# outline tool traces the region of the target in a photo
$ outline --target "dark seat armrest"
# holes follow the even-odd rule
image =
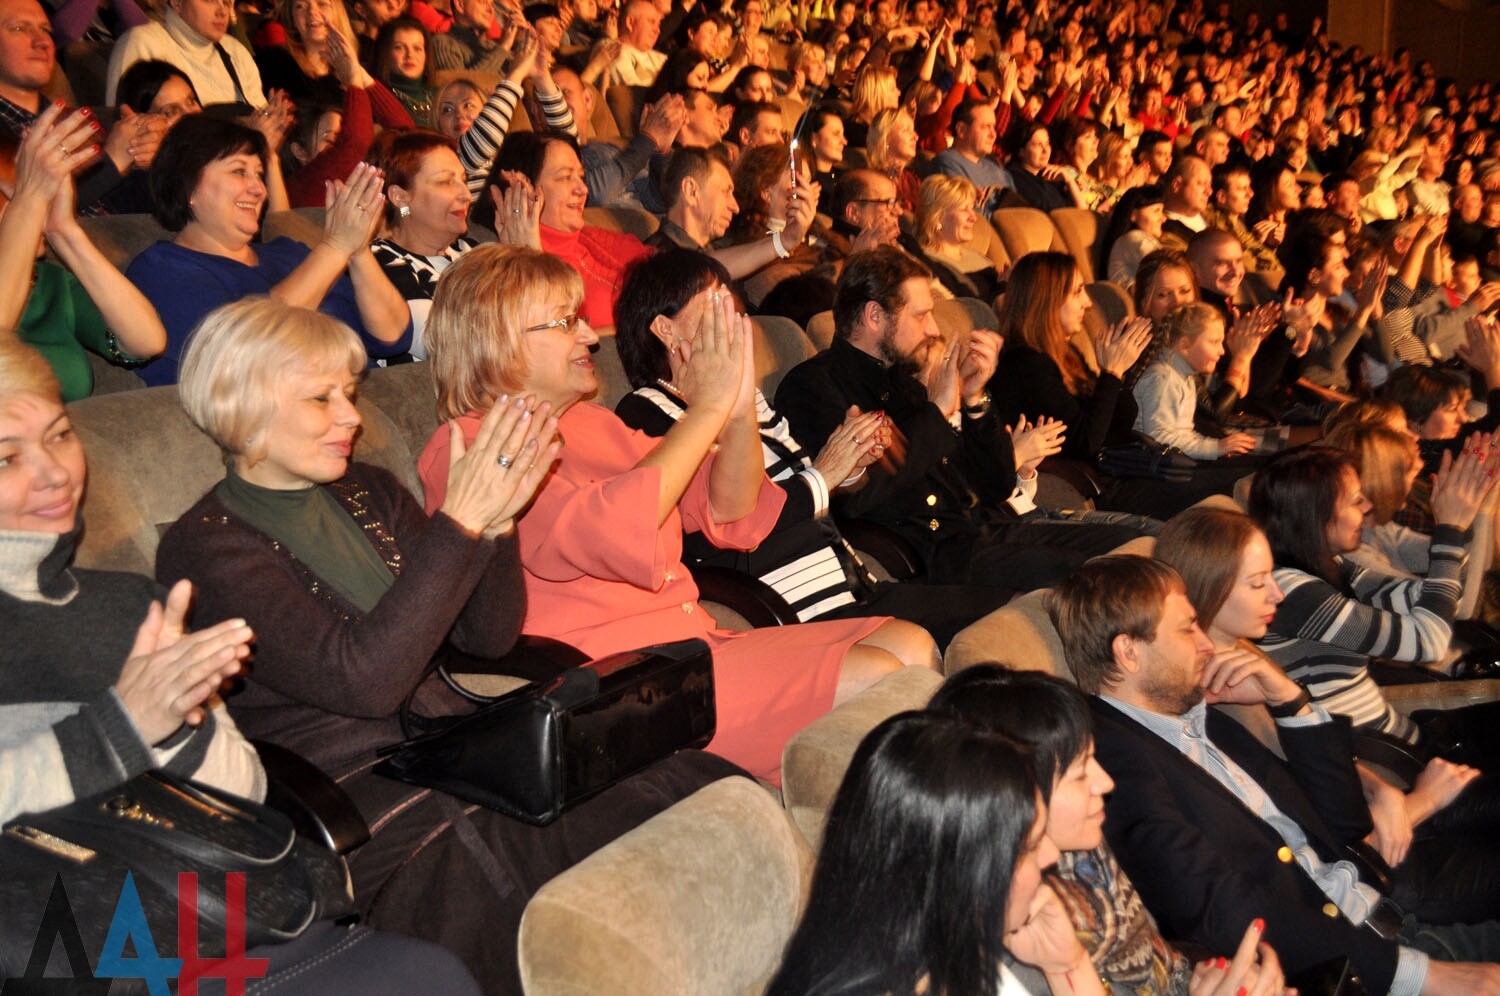
[[[920,580],[925,574],[925,562],[919,550],[903,536],[886,526],[868,520],[837,518],[838,529],[847,542],[860,553],[874,559],[894,579],[900,581]]]
[[[1037,468],[1038,473],[1052,475],[1062,480],[1075,490],[1086,500],[1094,500],[1103,493],[1103,484],[1097,469],[1084,461],[1073,458],[1054,456],[1046,458]]]
[[[251,741],[268,776],[266,804],[288,816],[299,834],[321,843],[340,854],[346,854],[370,840],[370,831],[363,817],[350,798],[324,771],[298,754],[282,746],[261,740]]]
[[[1398,685],[1439,683],[1453,680],[1450,676],[1420,665],[1375,658],[1370,661],[1369,668],[1373,680],[1379,685]]]
[[[1349,859],[1358,869],[1362,881],[1378,890],[1383,895],[1389,895],[1393,885],[1393,871],[1374,847],[1365,841],[1358,841],[1344,845],[1344,849]]]
[[[799,620],[795,612],[782,596],[764,582],[743,572],[723,567],[699,565],[690,568],[702,600],[716,602],[736,612],[755,628],[797,624]]]
[[[460,674],[504,675],[538,681],[547,681],[565,670],[588,663],[588,655],[561,641],[539,636],[522,635],[508,653],[498,657],[481,657],[464,652],[446,643],[439,650],[437,656],[437,671],[442,680],[459,695],[473,702],[484,703],[491,701],[493,697],[478,694],[462,687],[452,676]]]
[[[1384,769],[1405,782],[1405,787],[1410,787],[1426,765],[1426,760],[1413,745],[1393,735],[1369,729],[1355,728],[1353,732],[1355,752],[1356,757]]]

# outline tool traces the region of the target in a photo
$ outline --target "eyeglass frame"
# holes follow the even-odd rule
[[[581,312],[574,312],[552,321],[524,328],[522,333],[528,333],[561,328],[565,329],[569,332],[575,331],[577,323],[583,319]]]

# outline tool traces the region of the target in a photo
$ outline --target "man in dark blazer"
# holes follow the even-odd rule
[[[1147,558],[1116,556],[1093,560],[1057,587],[1049,607],[1079,688],[1091,695],[1098,760],[1116,781],[1105,823],[1106,837],[1166,935],[1200,943],[1216,954],[1231,955],[1249,923],[1259,917],[1289,976],[1345,955],[1372,994],[1440,996],[1500,992],[1500,966],[1479,962],[1494,959],[1500,931],[1494,924],[1455,928],[1415,924],[1359,877],[1341,850],[1367,836],[1372,827],[1354,762],[1349,723],[1311,704],[1305,691],[1266,658],[1250,649],[1215,656],[1175,570]],[[1285,762],[1228,715],[1206,707],[1209,702],[1266,706],[1274,718]]]
[[[996,416],[986,387],[997,363],[1002,338],[994,331],[976,330],[964,341],[944,342],[934,317],[930,272],[901,250],[887,246],[851,255],[838,281],[834,304],[835,340],[829,349],[789,371],[777,390],[775,408],[787,418],[796,441],[809,453],[818,453],[853,408],[885,412],[894,441],[878,463],[834,493],[834,505],[840,514],[873,520],[903,535],[925,557],[927,582],[946,584],[973,584],[1028,590],[1051,583],[1082,562],[1140,535],[1140,530],[1123,525],[1052,521],[1031,515],[1037,464],[1061,446],[1061,423],[1011,432]]]

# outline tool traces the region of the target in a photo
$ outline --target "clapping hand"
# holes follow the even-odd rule
[[[87,110],[81,109],[63,116],[63,104],[53,104],[46,107],[26,131],[17,151],[14,186],[7,193],[13,201],[32,202],[39,207],[50,204],[57,196],[65,180],[99,153],[99,127]]]
[[[1065,438],[1067,427],[1066,422],[1047,416],[1040,416],[1035,423],[1028,423],[1023,414],[1015,426],[1008,430],[1011,437],[1016,469],[1019,475],[1026,478],[1047,458],[1061,452]]]
[[[984,329],[974,329],[962,342],[959,367],[963,400],[970,405],[981,403],[984,392],[997,367],[999,354],[1003,344],[1003,337],[996,331]]]
[[[926,388],[929,400],[939,408],[945,418],[950,418],[959,410],[962,383],[959,371],[959,364],[962,345],[959,336],[954,336],[948,343],[940,339],[928,341],[923,359],[920,378]]]
[[[382,217],[385,200],[383,193],[384,173],[370,164],[362,162],[357,164],[346,181],[325,181],[325,218],[322,242],[333,247],[348,258],[368,248]]]
[[[462,428],[457,421],[450,422],[450,457],[447,493],[440,510],[471,535],[492,539],[511,531],[515,518],[530,502],[562,447],[557,437],[557,419],[551,415],[551,403],[538,403],[534,396],[514,398],[502,394],[486,414],[471,446],[465,447]]]
[[[242,661],[249,657],[253,633],[243,619],[230,619],[193,634],[186,634],[185,618],[192,596],[192,584],[184,578],[169,591],[165,606],[153,601],[114,687],[125,709],[146,743],[155,745],[168,738],[184,723],[195,726],[203,723],[205,704],[216,693],[224,681],[240,671]]]
[[[506,186],[503,192],[496,186],[490,186],[491,197],[496,209],[495,229],[499,243],[541,249],[540,228],[540,217],[544,203],[542,190],[534,187],[526,176],[516,171],[505,170],[500,172]]]
[[[1112,327],[1106,326],[1095,343],[1095,354],[1101,370],[1122,379],[1145,351],[1152,341],[1152,323],[1148,317],[1125,318]]]
[[[857,406],[851,406],[846,414],[846,418],[832,434],[813,462],[814,469],[818,470],[830,488],[836,488],[858,471],[877,461],[890,443],[891,431],[883,412],[862,413]]]
[[[270,150],[279,150],[287,132],[293,125],[295,118],[295,107],[284,90],[277,89],[269,91],[267,103],[244,119],[244,123],[265,135]]]
[[[702,313],[697,332],[692,338],[691,351],[678,384],[678,391],[691,408],[722,410],[731,418],[754,412],[754,379],[753,340],[748,318],[737,314],[733,295],[723,289],[711,293]]]
[[[1434,476],[1430,501],[1433,516],[1436,523],[1466,530],[1471,526],[1480,509],[1494,488],[1500,475],[1500,450],[1490,449],[1482,454],[1472,436],[1456,458],[1449,450],[1444,452],[1439,470]]]

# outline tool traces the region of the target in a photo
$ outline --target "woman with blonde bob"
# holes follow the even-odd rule
[[[892,66],[866,64],[860,68],[851,88],[851,107],[849,115],[845,122],[845,136],[849,145],[858,148],[867,147],[868,130],[875,117],[880,111],[899,106],[900,98],[896,71]]]
[[[496,405],[467,448],[456,434],[449,465],[450,489],[431,518],[391,472],[350,459],[362,421],[355,400],[366,356],[351,329],[321,314],[266,299],[249,299],[216,310],[194,332],[183,360],[180,394],[188,414],[226,453],[228,473],[162,538],[156,572],[163,584],[189,577],[199,591],[194,621],[201,625],[241,615],[256,633],[255,668],[228,706],[245,733],[296,750],[340,782],[372,830],[372,839],[349,855],[356,902],[371,925],[438,941],[461,956],[489,993],[520,993],[514,941],[525,902],[549,877],[727,768],[702,755],[690,755],[616,787],[539,831],[488,810],[467,811],[451,797],[372,775],[376,748],[401,740],[403,702],[424,715],[452,714],[468,707],[434,675],[429,663],[444,641],[476,656],[495,657],[511,648],[525,612],[514,518],[531,498],[557,451],[551,407],[528,396]]]
[[[941,284],[953,297],[966,296],[992,302],[1005,287],[990,258],[970,247],[979,219],[980,194],[973,183],[964,177],[933,174],[922,181],[916,215],[916,242]]]
[[[472,250],[450,269],[439,286],[427,327],[429,357],[442,417],[456,419],[466,436],[476,431],[482,418],[522,392],[552,406],[565,442],[560,461],[517,526],[528,599],[527,632],[559,639],[593,656],[676,639],[703,638],[713,649],[717,699],[717,732],[709,749],[767,779],[779,781],[782,748],[793,733],[829,708],[905,664],[936,667],[936,647],[925,631],[907,622],[860,618],[733,633],[721,630],[698,603],[698,591],[682,559],[683,531],[694,531],[723,549],[752,550],[771,532],[786,500],[782,490],[767,480],[756,413],[751,329],[730,295],[716,288],[699,302],[688,335],[673,336],[669,350],[687,358],[670,389],[687,403],[685,414],[658,440],[630,429],[610,410],[584,400],[600,388],[591,356],[599,337],[579,315],[583,282],[567,263],[534,249],[489,245]],[[442,429],[429,442],[418,463],[430,509],[439,506],[450,486],[450,433]]]
[[[6,634],[6,652],[0,666],[0,699],[7,712],[0,770],[18,775],[0,780],[0,821],[53,809],[121,786],[150,769],[189,779],[237,797],[259,801],[266,796],[266,771],[225,707],[220,686],[243,671],[257,633],[237,614],[209,626],[199,612],[197,632],[186,626],[193,586],[179,581],[164,597],[150,578],[131,573],[81,568],[74,563],[87,473],[86,454],[60,398],[59,384],[45,359],[30,347],[0,337],[0,589],[0,630]],[[328,920],[312,921],[290,942],[251,947],[248,958],[268,960],[262,984],[288,996],[405,996],[436,991],[465,996],[481,992],[452,955],[434,946]],[[40,923],[48,897],[44,891],[6,908],[12,922]],[[106,901],[112,908],[121,882],[73,897],[95,911]],[[104,918],[80,917],[85,947],[100,950]],[[164,925],[152,915],[150,926],[171,931],[175,912]]]
[[[869,128],[866,149],[868,166],[891,179],[896,185],[898,198],[904,213],[915,212],[921,179],[909,166],[917,154],[917,134],[912,113],[906,107],[887,107],[875,115]]]

